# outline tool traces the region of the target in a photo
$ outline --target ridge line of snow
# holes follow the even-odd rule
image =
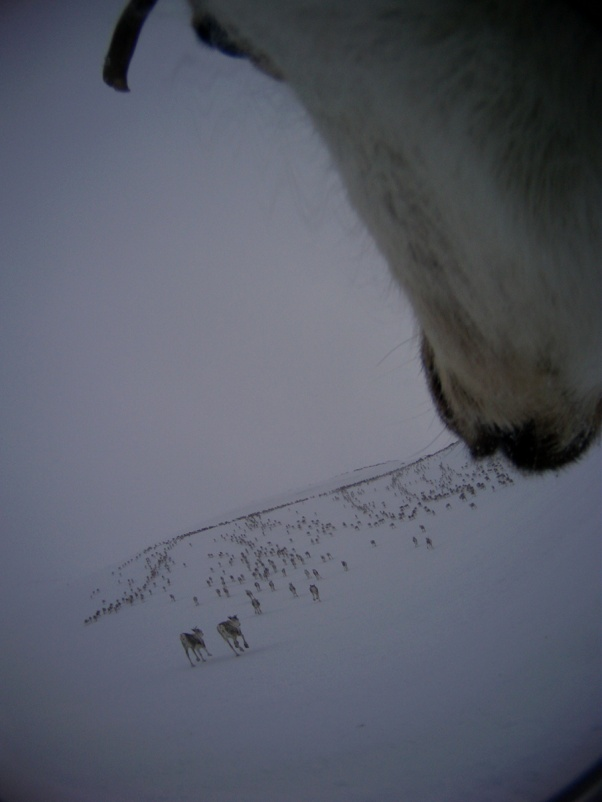
[[[228,516],[213,523],[208,523],[196,529],[167,538],[164,542],[169,543],[174,540],[179,540],[243,520],[247,518],[264,514],[286,508],[292,505],[346,490],[362,484],[367,484],[382,478],[418,465],[422,462],[444,454],[462,444],[457,441],[431,454],[425,455],[411,462],[406,463],[392,461],[355,469],[323,481],[315,485],[310,485],[304,490],[297,491],[298,497],[294,492],[292,498],[286,501],[280,502],[266,500],[264,504],[272,504],[272,506],[241,513],[231,513],[232,518]],[[346,483],[323,489],[345,476],[379,467],[384,465],[395,466],[385,471]]]

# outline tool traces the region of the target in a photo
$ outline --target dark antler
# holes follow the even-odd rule
[[[118,91],[127,92],[129,88],[127,82],[127,73],[142,26],[158,0],[130,0],[123,12],[115,28],[108,52],[105,58],[103,73],[103,79],[105,83]]]

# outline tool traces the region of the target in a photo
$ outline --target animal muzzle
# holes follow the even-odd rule
[[[544,416],[540,419],[527,415],[512,425],[504,426],[489,421],[477,412],[479,405],[469,394],[460,388],[454,393],[454,401],[446,392],[436,364],[436,356],[427,338],[423,336],[421,350],[422,362],[429,390],[440,418],[444,424],[464,441],[475,459],[486,457],[501,451],[519,470],[531,473],[557,469],[574,462],[583,454],[598,436],[602,422],[602,399],[596,406],[590,421],[575,430],[571,437],[567,438],[565,426],[558,425],[552,416]]]

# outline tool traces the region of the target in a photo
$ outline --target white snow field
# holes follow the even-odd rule
[[[1,622],[3,681],[0,687],[0,797],[7,802],[524,802],[546,799],[600,756],[602,669],[600,553],[600,449],[569,471],[545,479],[521,477],[498,460],[472,464],[462,446],[456,445],[411,465],[387,464],[345,475],[332,482],[164,542],[66,588],[27,589],[20,616]],[[217,633],[216,624],[237,613],[250,648],[237,658]],[[200,625],[212,656],[191,668],[177,636]],[[258,597],[263,613],[255,615],[246,590]],[[321,601],[312,601],[308,585],[318,585]],[[271,572],[257,581],[251,574],[253,567]],[[217,597],[223,578],[231,596]]]

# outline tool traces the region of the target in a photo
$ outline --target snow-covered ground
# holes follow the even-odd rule
[[[555,477],[524,479],[496,460],[473,465],[459,444],[406,467],[388,464],[345,475],[328,484],[164,542],[68,587],[27,589],[19,614],[1,623],[3,681],[0,687],[0,796],[8,802],[272,802],[406,802],[524,802],[545,799],[599,756],[602,684],[600,520],[600,449],[574,468]],[[191,669],[177,636],[197,624],[204,630],[211,657]],[[237,659],[216,631],[217,623],[237,613],[251,648]],[[247,589],[261,601],[262,615],[254,615]],[[270,570],[268,578],[251,576],[253,567]],[[321,601],[312,601],[309,584],[318,585]]]

